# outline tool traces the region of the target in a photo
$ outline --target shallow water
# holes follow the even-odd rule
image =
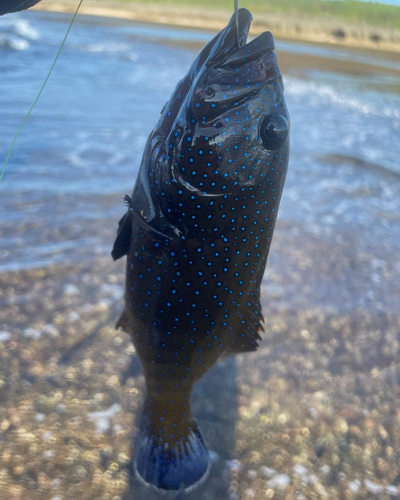
[[[146,138],[156,121],[161,108],[195,56],[196,50],[185,48],[188,43],[206,43],[212,33],[143,25],[81,16],[76,23],[60,60],[38,105],[17,142],[1,188],[3,209],[1,216],[3,235],[0,245],[0,270],[11,270],[77,258],[90,257],[92,250],[103,255],[108,252],[111,239],[98,233],[85,238],[85,228],[106,217],[118,219],[123,210],[122,195],[130,192],[134,183]],[[397,247],[400,234],[400,84],[399,57],[345,49],[277,41],[278,54],[285,70],[286,97],[292,120],[292,150],[290,171],[280,213],[280,219],[302,222],[312,231],[340,232],[345,225],[357,230],[361,228]],[[2,117],[0,125],[0,150],[4,159],[14,134],[34,99],[52,62],[67,25],[67,16],[30,12],[0,19],[0,106]],[[331,61],[333,66],[344,59],[363,68],[364,75],[317,69],[320,62]],[[47,234],[53,227],[62,233],[72,225],[78,225],[79,240],[76,244]],[[312,57],[312,68],[306,58],[300,67],[288,67],[284,60],[292,55]],[[386,75],[381,68],[390,68]]]
[[[290,168],[262,293],[267,329],[258,353],[236,357],[218,365],[196,387],[192,405],[215,455],[211,478],[193,497],[197,500],[288,498],[371,498],[388,499],[399,495],[400,403],[399,327],[400,251],[400,58],[396,55],[277,41],[278,57],[285,76],[286,98],[292,121],[292,151]],[[5,450],[0,456],[0,483],[26,498],[123,498],[160,498],[135,484],[127,491],[131,435],[143,392],[143,377],[127,337],[113,327],[122,307],[123,263],[113,264],[109,255],[119,219],[125,210],[121,197],[132,190],[146,139],[166,100],[195,57],[193,46],[210,40],[212,33],[151,26],[80,16],[40,102],[20,136],[0,188],[0,440]],[[14,134],[36,96],[67,28],[68,16],[31,12],[0,19],[0,151],[4,158]]]

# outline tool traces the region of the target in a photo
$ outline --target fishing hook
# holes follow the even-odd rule
[[[235,15],[236,31],[237,42],[239,47],[240,47],[239,25],[239,0],[234,0]]]

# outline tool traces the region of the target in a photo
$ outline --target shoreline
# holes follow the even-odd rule
[[[393,52],[400,52],[400,30],[381,28],[365,25],[354,25],[339,19],[322,17],[317,19],[301,19],[292,15],[270,13],[257,15],[252,26],[251,35],[257,35],[267,30],[272,31],[275,37],[296,41],[328,44],[332,46],[357,48]],[[225,27],[230,14],[227,10],[216,9],[211,15],[207,9],[171,6],[165,6],[154,4],[132,3],[128,5],[114,2],[88,0],[81,5],[80,13],[86,15],[124,19],[132,21],[197,29],[205,29],[218,31]],[[40,3],[32,10],[66,13],[75,13],[78,2],[72,0],[56,1],[49,0]]]

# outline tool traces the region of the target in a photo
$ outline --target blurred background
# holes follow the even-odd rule
[[[354,1],[290,0],[244,0],[239,3],[254,12],[253,36],[269,28],[274,34],[292,126],[290,167],[262,291],[266,330],[259,351],[222,362],[196,386],[193,407],[213,451],[214,466],[209,480],[190,499],[390,499],[400,496],[400,86],[400,5]],[[0,498],[37,500],[98,499],[151,499],[160,497],[138,485],[130,475],[131,438],[143,395],[144,379],[129,338],[113,327],[122,309],[124,262],[113,263],[110,254],[119,219],[125,211],[122,196],[132,191],[146,139],[177,82],[184,76],[201,47],[227,23],[233,11],[233,1],[189,0],[129,1],[85,0],[46,90],[19,137],[0,187]],[[43,83],[79,1],[43,0],[34,10],[0,17],[0,162],[4,161],[14,136]]]

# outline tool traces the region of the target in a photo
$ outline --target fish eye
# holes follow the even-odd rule
[[[260,126],[260,134],[265,147],[269,150],[275,150],[280,148],[285,141],[288,135],[289,131],[289,125],[287,120],[284,116],[275,114],[276,115],[267,115],[262,122]]]

